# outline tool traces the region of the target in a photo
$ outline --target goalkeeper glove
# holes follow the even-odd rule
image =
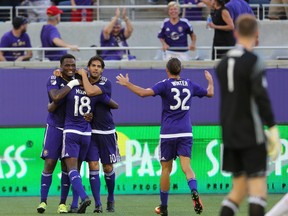
[[[281,152],[282,145],[280,141],[278,129],[276,125],[266,130],[265,131],[267,139],[268,147],[267,152],[268,150],[268,156],[274,161],[278,158]]]

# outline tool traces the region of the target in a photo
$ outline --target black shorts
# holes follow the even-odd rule
[[[250,148],[237,149],[233,149],[225,147],[224,148],[223,157],[223,161],[222,170],[228,172],[232,172],[233,176],[245,175],[249,177],[265,176],[266,175],[267,163],[267,152],[265,143],[260,145],[256,145]]]

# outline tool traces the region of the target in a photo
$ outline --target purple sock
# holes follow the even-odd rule
[[[66,202],[68,195],[70,187],[70,182],[69,178],[68,173],[62,171],[61,182],[61,197],[60,204],[66,204]]]
[[[164,191],[160,191],[160,195],[161,205],[163,206],[167,206],[168,204],[168,199],[169,191],[165,192]]]
[[[197,190],[197,180],[193,178],[189,179],[187,182],[189,187],[191,191],[194,190],[198,191]]]
[[[95,206],[103,205],[101,204],[100,195],[100,185],[99,170],[90,170],[89,177],[90,184],[92,192],[95,202]]]
[[[73,196],[71,205],[71,209],[78,208],[78,202],[79,196],[75,190],[74,190],[72,186],[72,196]]]
[[[49,190],[52,182],[52,173],[43,173],[42,171],[41,180],[41,189],[40,194],[41,192],[41,202],[43,202],[47,203],[47,199]]]
[[[108,192],[108,196],[107,201],[110,202],[114,202],[114,196],[115,180],[115,173],[113,169],[110,173],[104,173],[105,181],[107,186]]]
[[[82,201],[86,198],[88,197],[86,193],[82,184],[81,176],[80,175],[78,171],[76,170],[71,170],[69,173],[69,178],[73,188],[80,197]]]

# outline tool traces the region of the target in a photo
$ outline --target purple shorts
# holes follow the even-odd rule
[[[63,146],[62,151],[61,158],[77,158],[82,161],[85,159],[88,151],[91,139],[91,136],[85,135],[81,135],[73,133],[63,133]]]
[[[85,160],[88,162],[91,161],[99,161],[99,157],[101,159],[101,163],[104,164],[113,164],[119,162],[121,159],[118,147],[116,132],[112,134],[92,134],[91,142],[87,156]]]
[[[62,145],[63,135],[63,130],[60,129],[53,126],[47,125],[46,128],[44,138],[43,149],[41,153],[41,158],[44,159],[51,159],[58,160],[61,156]]]
[[[178,156],[183,156],[191,158],[191,154],[192,148],[193,138],[191,137],[180,137],[178,138],[162,138],[160,139],[159,150],[159,157],[160,161],[167,161],[178,158],[176,157]]]

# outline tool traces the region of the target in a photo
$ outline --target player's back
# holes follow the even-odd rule
[[[188,79],[177,79],[170,78],[156,84],[153,88],[155,95],[160,95],[162,99],[162,115],[161,130],[161,134],[191,133],[192,129],[190,115],[191,100],[193,96],[203,97],[203,96],[207,95],[207,90],[194,83]]]
[[[256,143],[255,138],[255,128],[262,127],[262,121],[260,117],[254,95],[255,89],[257,84],[254,80],[261,76],[264,70],[264,66],[260,61],[258,56],[248,51],[241,47],[237,47],[234,49],[230,50],[225,58],[221,60],[216,69],[217,74],[220,85],[221,98],[220,113],[223,132],[223,138],[226,143],[232,147],[242,147],[249,146],[253,143]],[[262,82],[261,78],[260,82]]]
[[[47,124],[51,126],[63,128],[64,127],[65,115],[66,103],[65,98],[58,103],[58,105],[57,109],[53,112],[49,112],[48,115],[47,120]],[[52,98],[50,97],[49,92],[50,91],[54,89],[58,90],[66,86],[68,82],[61,77],[57,77],[53,75],[54,76],[50,76],[47,83],[47,91],[50,104],[52,102]]]
[[[85,120],[83,116],[84,116],[84,114],[90,113],[94,105],[91,100],[87,95],[86,92],[82,86],[75,86],[77,87],[73,87],[66,97],[66,110],[65,125],[64,129],[65,131],[69,130],[76,133],[79,132],[91,132],[91,128],[90,123]]]

